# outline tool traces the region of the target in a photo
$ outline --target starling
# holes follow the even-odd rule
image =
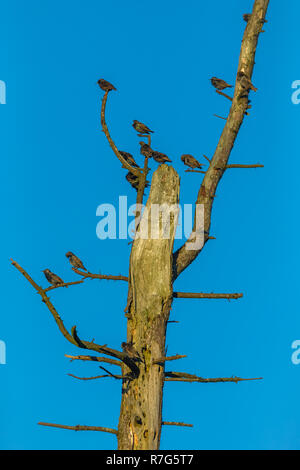
[[[125,343],[127,342],[122,342],[121,344],[123,351],[124,352],[131,358],[139,359],[139,355],[138,353],[133,346],[133,343],[131,342]]]
[[[140,152],[143,156],[150,158],[152,157],[153,151],[151,147],[146,143],[142,141],[138,143],[141,145]]]
[[[130,153],[122,151],[119,151],[119,152],[127,162],[129,164],[133,167],[135,167],[139,168],[135,161],[133,157]],[[123,166],[122,164],[122,168],[125,168],[124,164]]]
[[[221,79],[214,77],[213,76],[210,80],[213,86],[218,90],[223,90],[227,88],[227,87],[231,87],[233,86],[228,84],[228,83]]]
[[[108,92],[112,90],[116,90],[116,88],[109,82],[103,79],[99,79],[98,82],[97,82],[100,88],[105,91]]]
[[[153,159],[159,163],[173,162],[168,158],[168,156],[164,154],[157,151],[152,151],[152,155]]]
[[[138,190],[139,180],[139,178],[137,176],[130,172],[128,172],[126,176],[127,181],[129,182],[134,189]],[[145,187],[149,187],[148,186],[149,181],[146,181],[146,183]]]
[[[65,256],[69,259],[70,264],[75,268],[80,269],[87,271],[87,270],[84,266],[82,262],[76,255],[71,252],[67,252]]]
[[[244,14],[243,17],[244,21],[247,22],[250,20],[251,16],[251,14]]]
[[[147,134],[155,132],[151,130],[146,126],[146,125],[136,120],[134,120],[132,125],[137,132],[141,134]]]
[[[247,22],[250,20],[251,16],[251,14],[244,14],[243,17],[244,21]],[[265,23],[268,21],[264,19],[263,21],[262,19],[263,23]]]
[[[199,168],[200,170],[203,166],[203,164],[199,163],[193,156],[188,154],[185,154],[181,156],[181,158],[182,162],[187,166],[194,169],[195,168]]]
[[[251,81],[243,72],[239,72],[237,76],[238,79],[242,87],[247,90],[251,89],[252,90],[256,92],[257,90],[256,86],[255,88]]]
[[[54,273],[53,273],[48,269],[47,269],[43,270],[43,271],[46,278],[49,282],[51,284],[54,286],[57,286],[61,284],[64,284],[64,282],[59,276]]]

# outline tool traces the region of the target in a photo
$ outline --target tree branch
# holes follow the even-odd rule
[[[39,425],[45,426],[71,430],[78,431],[98,431],[105,432],[117,435],[118,431],[114,429],[105,427],[91,426],[80,425],[70,426],[58,424],[41,422],[36,423]]]
[[[194,382],[209,383],[228,382],[232,382],[237,383],[241,381],[245,381],[260,380],[262,379],[262,377],[254,378],[242,378],[235,376],[227,378],[226,377],[216,378],[205,378],[191,374],[185,373],[175,372],[169,371],[171,372],[165,372],[165,381],[171,381]]]
[[[112,139],[109,132],[105,119],[105,113],[108,94],[108,91],[106,91],[102,99],[101,114],[101,123],[103,130],[112,149],[117,157],[125,168],[138,177],[140,177],[141,173],[137,168],[131,166],[125,159],[121,154]]]
[[[80,281],[69,282],[53,286],[49,286],[48,288],[44,289],[44,292],[48,292],[48,291],[56,289],[62,287],[67,287],[73,285],[79,284],[84,282],[84,280],[80,280]]]
[[[238,78],[240,73],[245,75],[251,80],[254,66],[254,62],[257,44],[262,22],[264,20],[269,2],[269,0],[255,0],[251,17],[246,27],[243,38],[241,47],[234,93],[231,108],[222,133],[209,167],[204,177],[197,197],[196,204],[204,204],[204,229],[207,235],[210,229],[213,200],[212,195],[215,195],[218,184],[222,177],[228,163],[229,157],[245,115],[248,105],[248,98],[249,90],[245,90],[242,85],[242,81]],[[202,250],[203,246],[196,250],[188,249],[188,244],[194,237],[193,232],[187,241],[174,253],[173,260],[173,278],[174,280],[189,266]],[[193,231],[194,233],[197,226],[196,215],[195,211]],[[221,168],[221,171],[216,171],[216,168]],[[205,235],[205,242],[208,236]]]
[[[178,426],[189,427],[193,427],[193,424],[189,424],[182,422],[174,422],[162,421],[161,425],[171,425]]]
[[[152,360],[152,364],[160,364],[165,362],[168,361],[179,360],[177,359],[185,358],[188,356],[186,355],[173,355],[175,356],[164,357],[157,359],[153,361]]]
[[[70,358],[71,361],[76,360],[91,361],[108,363],[114,365],[122,367],[122,362],[118,360],[114,360],[109,358],[94,356],[88,356],[80,355],[76,356],[70,355],[65,354],[65,357]]]
[[[42,300],[48,308],[63,335],[69,342],[78,347],[91,350],[114,357],[120,360],[126,364],[131,370],[136,377],[139,373],[139,369],[135,363],[126,353],[106,347],[106,345],[100,345],[96,344],[92,341],[90,342],[81,340],[78,336],[76,326],[73,326],[71,330],[71,334],[67,331],[61,318],[43,289],[39,286],[19,264],[15,261],[11,260],[13,266],[17,268],[22,275],[23,275],[39,294],[42,298]]]
[[[173,297],[176,298],[189,298],[210,299],[237,299],[243,297],[243,293],[193,293],[177,292],[173,292]]]
[[[124,281],[128,282],[128,277],[120,275],[108,275],[96,274],[82,271],[76,268],[72,268],[72,269],[75,273],[84,277],[85,278],[86,278],[105,280]],[[80,281],[78,282],[82,282],[84,281]]]

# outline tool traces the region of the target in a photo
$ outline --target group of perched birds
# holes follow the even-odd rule
[[[152,158],[157,162],[161,164],[166,163],[171,163],[172,161],[167,155],[158,151],[152,149],[150,145],[140,140],[140,153],[145,157]],[[257,88],[252,83],[249,77],[244,72],[238,72],[237,79],[244,90],[247,91],[252,90],[256,92]],[[181,156],[181,160],[185,165],[194,170],[203,168],[203,164],[199,162],[196,158],[189,154],[185,154]],[[137,132],[139,137],[145,137],[154,132],[145,124],[137,120],[133,120],[132,126]],[[229,84],[224,80],[213,76],[210,80],[212,85],[219,91],[221,91],[227,88],[232,88],[233,86]],[[133,157],[130,153],[123,151],[119,151],[119,152],[126,162],[134,168],[141,169],[135,161]],[[116,89],[111,83],[103,79],[99,79],[97,83],[101,89],[107,93]],[[138,176],[129,171],[126,176],[127,181],[131,184],[134,189],[138,190],[139,180]],[[252,14],[245,14],[243,17],[246,22],[248,22]],[[125,168],[124,163],[121,167]],[[146,187],[148,186],[148,182],[146,182]]]
[[[65,283],[58,275],[52,272],[48,269],[46,269],[42,271],[44,274],[46,278],[51,285],[56,287],[60,285]],[[75,254],[69,251],[65,255],[68,259],[73,268],[82,270],[87,271],[82,262]]]

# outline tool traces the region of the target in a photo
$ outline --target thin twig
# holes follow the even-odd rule
[[[245,381],[260,380],[262,379],[262,377],[252,378],[243,378],[235,376],[231,377],[209,378],[205,378],[191,374],[176,372],[168,371],[170,372],[165,372],[165,381],[171,381],[194,382],[209,383],[228,382],[232,382],[237,383],[241,381]]]
[[[65,357],[70,358],[71,361],[76,360],[91,361],[108,363],[114,365],[122,367],[122,363],[121,361],[108,358],[105,357],[91,356],[78,355],[78,356],[69,355],[65,354]]]
[[[152,361],[152,364],[156,364],[163,363],[163,362],[177,360],[182,358],[186,358],[188,356],[186,355],[173,355],[175,356],[163,357]]]
[[[105,427],[94,426],[90,426],[80,425],[70,426],[58,424],[42,422],[38,422],[37,424],[39,425],[58,428],[71,430],[78,431],[98,431],[105,432],[117,435],[118,431],[114,429]]]
[[[177,292],[173,292],[173,297],[176,298],[189,298],[210,299],[237,299],[243,297],[243,293],[195,293]]]
[[[214,114],[215,117],[225,120],[227,120],[227,118],[225,117],[220,116],[216,114]]]
[[[229,164],[225,167],[226,169],[233,168],[262,168],[265,166],[261,164],[249,164],[251,165],[245,164],[247,165],[241,164]]]
[[[217,90],[215,91],[220,95],[224,96],[225,97],[231,101],[233,100],[233,98],[221,91]]]
[[[128,282],[128,278],[127,276],[117,275],[107,275],[97,274],[89,272],[85,272],[80,270],[76,268],[72,268],[72,269],[75,273],[84,277],[85,278],[97,279],[104,280],[124,281]]]
[[[109,132],[105,119],[105,113],[108,94],[108,90],[104,95],[102,100],[101,113],[101,123],[103,130],[104,134],[105,134],[110,145],[115,154],[125,168],[127,169],[136,176],[139,177],[141,174],[140,170],[136,168],[131,166],[125,159],[119,151],[112,139]]]
[[[84,280],[80,280],[80,281],[69,282],[57,285],[54,285],[49,287],[45,289],[44,288],[44,292],[49,292],[47,291],[53,290],[60,287],[67,287],[73,285],[79,284],[84,282]]]
[[[193,427],[193,424],[190,424],[182,422],[174,422],[162,421],[161,425],[170,425],[186,427]]]

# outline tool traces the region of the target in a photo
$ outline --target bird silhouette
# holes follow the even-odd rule
[[[59,276],[52,272],[48,269],[44,269],[43,272],[45,276],[49,283],[53,285],[53,286],[57,286],[61,284],[64,284],[64,282]]]
[[[132,125],[137,132],[141,134],[147,134],[152,133],[155,132],[150,129],[144,124],[136,120],[134,120]]]
[[[150,158],[152,157],[153,150],[152,149],[148,144],[142,141],[140,143],[139,141],[140,147],[140,153],[144,156]]]
[[[183,154],[181,157],[182,162],[187,166],[193,169],[197,168],[201,169],[204,165],[198,162],[198,160],[191,155],[189,154]]]
[[[130,153],[124,151],[120,151],[119,149],[119,152],[127,162],[129,164],[134,167],[135,167],[139,168],[135,161],[133,157]],[[125,168],[124,164],[123,166],[122,164],[122,168]]]
[[[173,162],[171,161],[168,156],[160,152],[156,151],[152,151],[152,158],[159,163]]]
[[[252,83],[249,77],[242,72],[237,73],[237,77],[242,87],[247,90],[251,89],[252,90],[255,92],[258,90]]]
[[[218,90],[222,90],[228,88],[228,87],[230,88],[233,86],[231,85],[230,85],[225,81],[221,79],[214,77],[213,76],[210,80],[212,85]]]
[[[117,90],[111,83],[103,79],[99,79],[97,82],[100,88],[105,91]]]
[[[73,253],[69,251],[70,252],[67,252],[65,256],[69,259],[70,264],[75,268],[80,269],[87,271],[87,270],[84,266],[81,260]]]

